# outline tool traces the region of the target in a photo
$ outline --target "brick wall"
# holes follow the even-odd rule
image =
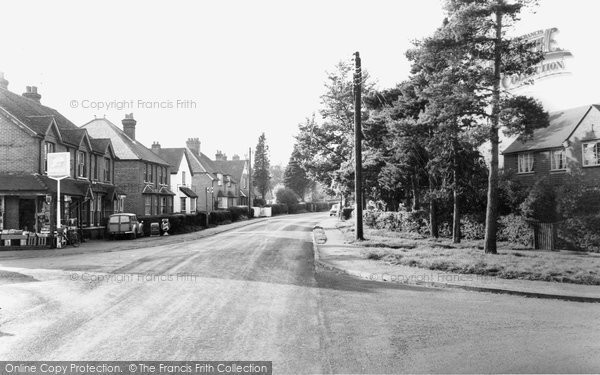
[[[208,206],[208,212],[213,211],[212,196],[210,193],[206,194],[206,187],[210,188],[212,186],[210,177],[204,173],[197,173],[193,175],[192,182],[192,190],[198,195],[197,204],[197,211],[206,211]],[[214,187],[214,195],[216,198],[217,192],[217,185],[215,180]]]
[[[134,213],[138,215],[144,215],[144,203],[142,193],[144,186],[143,175],[143,171],[145,167],[144,163],[140,161],[122,160],[117,160],[114,164],[115,185],[127,195],[124,204],[124,211],[130,213]]]
[[[4,117],[0,115],[0,173],[4,173],[8,172],[15,173],[37,173],[39,169],[40,143],[39,138],[34,137]]]

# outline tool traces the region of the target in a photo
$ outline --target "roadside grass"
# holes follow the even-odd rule
[[[451,239],[430,239],[419,235],[366,228],[364,232],[366,240],[358,242],[354,241],[354,228],[352,223],[340,222],[337,227],[344,233],[346,241],[361,249],[361,253],[365,258],[390,264],[424,268],[438,271],[491,276],[508,279],[536,280],[591,285],[600,285],[600,255],[588,253],[537,251],[505,242],[498,242],[498,255],[484,254],[482,241],[463,241],[458,244],[452,243]]]

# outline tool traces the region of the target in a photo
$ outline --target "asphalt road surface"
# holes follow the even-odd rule
[[[359,280],[314,267],[311,231],[314,224],[327,215],[322,213],[278,217],[203,239],[141,249],[71,255],[0,260],[0,353],[0,360],[271,360],[275,373],[524,372],[600,372],[600,304],[569,302],[453,290],[430,289]]]

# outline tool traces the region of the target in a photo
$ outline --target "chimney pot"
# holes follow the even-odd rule
[[[158,153],[161,149],[161,147],[160,143],[156,141],[157,142],[153,142],[151,149],[154,153]]]
[[[201,151],[201,143],[198,138],[188,138],[186,142],[186,147],[191,150],[193,154],[199,156]]]
[[[22,96],[35,101],[40,104],[41,96],[37,91],[37,87],[35,86],[26,86],[26,92],[22,94]]]

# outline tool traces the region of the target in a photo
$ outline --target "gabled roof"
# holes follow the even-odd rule
[[[48,129],[53,119],[60,130],[77,129],[77,126],[63,116],[57,111],[51,108],[45,106],[33,100],[14,93],[4,88],[0,88],[0,107],[37,134],[44,135]]]
[[[63,142],[68,143],[72,145],[79,146],[84,139],[90,149],[92,149],[92,145],[85,129],[78,128],[76,129],[62,130],[60,131],[62,138]]]
[[[169,164],[139,142],[128,137],[121,129],[105,118],[99,118],[82,125],[82,128],[86,129],[92,137],[101,138],[110,138],[115,154],[119,159],[128,160],[138,160],[147,161],[167,166]]]
[[[171,173],[177,173],[185,153],[186,148],[160,148],[156,153],[171,166]]]
[[[204,154],[202,153],[199,154],[195,153],[188,148],[186,148],[186,154],[190,163],[190,166],[192,170],[192,173],[207,173],[212,179],[216,179],[216,174],[220,173],[217,167],[215,166],[213,161]]]
[[[232,177],[237,182],[241,181],[242,176],[246,162],[246,160],[218,160],[213,162],[223,173]]]
[[[114,152],[112,148],[112,144],[110,139],[108,138],[90,138],[90,142],[92,146],[92,150],[95,152],[103,154],[106,153],[107,149],[110,149],[111,152],[114,156]]]
[[[504,154],[535,150],[540,150],[561,147],[564,141],[568,139],[590,110],[600,110],[600,106],[596,105],[588,105],[580,107],[549,113],[549,119],[550,123],[548,127],[535,130],[531,139],[524,140],[524,138],[520,136],[502,152]]]

